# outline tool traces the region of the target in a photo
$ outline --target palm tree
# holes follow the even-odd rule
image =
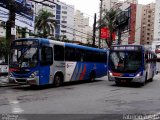
[[[112,34],[117,30],[118,23],[117,22],[117,16],[119,12],[119,9],[116,10],[112,9],[108,10],[110,11],[106,10],[105,10],[101,13],[103,13],[102,21],[101,22],[102,26],[100,27],[107,27],[109,30],[110,31],[109,38],[110,39],[106,40],[106,42],[109,48],[112,44],[113,42]]]
[[[56,22],[53,18],[54,15],[50,12],[49,12],[46,10],[41,9],[39,12],[37,18],[36,16],[35,25],[35,30],[36,28],[41,37],[47,38],[47,36],[52,35],[53,35],[54,29],[56,25]]]

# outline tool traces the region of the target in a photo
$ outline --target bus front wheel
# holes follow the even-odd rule
[[[121,81],[115,81],[115,83],[117,86],[121,85]]]
[[[55,75],[54,79],[54,83],[53,83],[55,87],[59,87],[62,83],[62,77],[58,74],[56,75]]]
[[[94,81],[96,77],[95,72],[91,72],[90,77],[90,81]]]
[[[147,82],[147,72],[145,76],[145,81],[141,83],[140,82],[140,86],[144,86]]]

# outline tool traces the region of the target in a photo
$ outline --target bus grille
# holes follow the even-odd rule
[[[26,83],[28,81],[25,79],[16,79],[17,82],[21,82]]]
[[[124,80],[128,81],[128,82],[133,80],[133,78],[117,78],[117,77],[114,79],[119,80]]]
[[[27,74],[31,71],[14,71],[15,74]]]

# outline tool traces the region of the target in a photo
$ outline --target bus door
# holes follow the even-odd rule
[[[41,57],[40,61],[39,74],[40,79],[39,82],[40,85],[49,84],[50,82],[50,67],[53,63],[53,48],[49,46],[42,46],[41,51]]]

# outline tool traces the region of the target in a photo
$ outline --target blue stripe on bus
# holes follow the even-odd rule
[[[102,52],[106,52],[106,50],[102,49],[101,49],[90,47],[78,45],[73,44],[69,43],[65,43],[65,46],[70,47],[77,48],[81,48],[85,50],[90,50]]]
[[[91,63],[81,62],[77,62],[76,66],[71,78],[71,81],[83,79],[84,81],[84,79],[88,79],[90,78],[90,74],[92,70],[95,70],[96,74],[96,77],[101,77],[105,75],[106,75],[107,71],[107,67],[104,67],[106,66],[102,63]],[[84,70],[85,68],[86,70],[86,71]]]

